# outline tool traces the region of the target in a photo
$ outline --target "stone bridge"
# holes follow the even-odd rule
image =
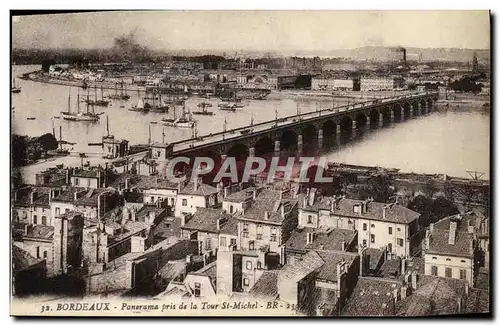
[[[394,97],[377,99],[345,106],[300,114],[234,129],[173,143],[173,156],[208,156],[214,158],[223,158],[227,156],[259,156],[270,153],[278,154],[284,150],[294,150],[300,152],[306,147],[321,147],[334,141],[339,142],[341,138],[354,138],[357,133],[364,132],[417,117],[426,115],[434,110],[435,103],[438,99],[438,92],[426,92]]]

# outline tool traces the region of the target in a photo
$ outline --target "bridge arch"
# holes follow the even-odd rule
[[[434,103],[432,99],[430,98],[428,98],[427,101],[427,112],[432,112],[434,109]]]
[[[293,150],[297,150],[297,139],[298,135],[297,134],[294,130],[290,129],[285,129],[282,133],[279,139],[280,143],[280,146],[281,150],[288,150],[292,151]]]
[[[352,121],[353,121],[351,117],[347,115],[346,115],[342,117],[338,123],[339,126],[340,124],[340,129],[341,135],[349,135],[351,134],[352,126]]]
[[[336,124],[333,120],[329,119],[323,123],[323,124],[321,128],[323,131],[323,138],[328,141],[330,139],[336,134]]]
[[[242,143],[236,142],[238,143],[233,144],[225,154],[229,157],[235,157],[237,161],[244,160],[249,154],[249,150],[248,146]]]
[[[382,108],[381,108],[380,112],[382,113],[383,121],[383,126],[389,125],[391,122],[391,114],[392,110],[390,106],[386,106]]]
[[[418,116],[420,115],[419,104],[417,101],[412,101],[411,103],[412,113],[413,111],[413,116]]]
[[[379,115],[380,113],[378,109],[373,108],[368,114],[371,123],[370,127],[373,129],[378,127],[379,119]]]
[[[274,143],[272,139],[268,136],[264,136],[257,140],[257,141],[254,146],[255,150],[255,155],[260,157],[264,156],[268,154],[272,154],[274,150]]]
[[[354,118],[355,123],[356,121],[356,129],[358,130],[362,130],[366,127],[367,123],[367,115],[363,112],[359,112]]]
[[[427,112],[426,107],[427,109],[427,104],[425,100],[423,99],[422,98],[419,102],[421,110],[421,113],[424,114]]]
[[[399,105],[393,105],[391,109],[394,117],[394,121],[397,122],[401,122],[402,120],[401,110],[401,106]]]
[[[410,103],[406,102],[404,102],[402,106],[403,107],[404,117],[405,120],[410,118],[411,112],[411,107]]]
[[[302,130],[303,143],[306,144],[315,145],[318,137],[318,131],[316,127],[312,124],[306,124]]]

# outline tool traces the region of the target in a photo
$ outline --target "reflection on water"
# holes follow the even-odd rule
[[[358,134],[355,141],[338,147],[333,139],[325,139],[323,144],[327,147],[324,154],[331,160],[353,164],[374,165],[399,168],[404,171],[431,173],[444,173],[456,176],[465,176],[465,170],[489,171],[489,116],[484,114],[463,112],[457,113],[449,112],[445,114],[437,113],[371,132]],[[148,138],[148,127],[150,123],[159,121],[164,115],[157,113],[143,114],[127,110],[138,100],[137,92],[130,92],[131,98],[128,102],[114,100],[108,108],[96,107],[95,112],[105,112],[98,123],[71,122],[52,118],[67,109],[68,87],[20,80],[16,82],[23,88],[21,93],[12,95],[12,105],[16,108],[12,113],[13,133],[35,136],[51,132],[54,125],[59,138],[59,126],[62,126],[63,139],[75,143],[73,151],[95,153],[100,151],[100,147],[89,147],[88,143],[98,143],[105,132],[105,116],[109,116],[110,130],[116,137],[128,139],[131,144],[146,143]],[[302,98],[298,100],[271,96],[267,101],[247,101],[245,108],[236,113],[218,110],[218,99],[209,100],[213,105],[209,110],[214,112],[215,116],[194,116],[198,121],[198,134],[205,135],[222,130],[225,118],[227,122],[227,129],[248,125],[253,115],[254,123],[264,122],[275,118],[275,110],[280,117],[296,114],[298,104],[302,113],[314,111],[318,107],[324,108],[343,104],[344,99],[334,103],[330,100],[321,100]],[[151,124],[152,140],[161,141],[163,127],[167,142],[177,141],[191,137],[191,130],[164,127],[160,124]],[[34,182],[34,172],[56,164],[53,162],[47,162],[23,169],[26,181]],[[186,110],[198,110],[197,104],[208,100],[199,98],[189,98],[186,103]],[[37,70],[39,66],[19,66],[14,69],[16,74]],[[59,162],[76,165],[80,164],[80,158],[68,157]],[[77,88],[72,88],[72,109],[76,108]],[[99,159],[87,159],[92,163],[98,163]],[[179,106],[177,110],[178,115],[182,112]],[[167,115],[173,118],[173,111]],[[31,116],[36,120],[26,120]]]

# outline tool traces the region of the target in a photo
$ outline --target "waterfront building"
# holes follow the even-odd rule
[[[403,88],[404,84],[404,79],[400,77],[360,77],[360,91],[381,90],[391,90],[396,89]]]
[[[322,91],[352,91],[354,87],[354,81],[351,79],[341,79],[329,78],[321,76],[317,76],[312,78],[311,83],[311,90]]]

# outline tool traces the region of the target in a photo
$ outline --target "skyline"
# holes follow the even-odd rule
[[[489,11],[477,11],[131,11],[19,16],[12,18],[12,47],[17,48],[60,49],[78,48],[85,49],[104,49],[112,47],[116,38],[133,34],[136,43],[158,51],[200,50],[221,51],[308,52],[323,52],[352,49],[369,46],[382,47],[432,48],[489,49],[490,37]],[[41,26],[35,30],[31,26]]]

